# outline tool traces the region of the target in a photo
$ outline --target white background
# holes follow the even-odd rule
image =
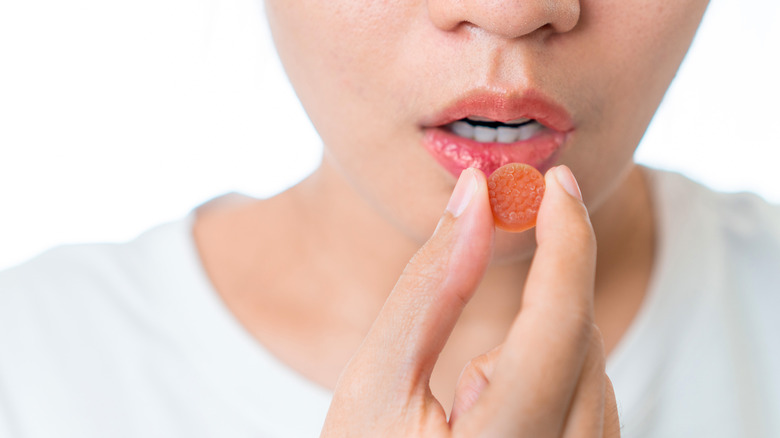
[[[125,240],[154,225],[183,216],[195,205],[229,190],[262,197],[272,195],[297,182],[317,166],[321,152],[318,139],[284,77],[265,26],[261,4],[253,0],[0,0],[0,269],[17,263],[53,245],[76,242]],[[720,190],[752,190],[774,202],[780,202],[780,141],[775,133],[780,112],[780,3],[776,0],[713,0],[698,38],[636,156],[642,162],[683,172]]]

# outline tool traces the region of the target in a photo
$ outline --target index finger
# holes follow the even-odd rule
[[[493,220],[487,196],[487,187],[484,175],[476,169],[467,169],[462,173],[447,209],[432,237],[410,261],[390,295],[371,329],[353,360],[370,372],[384,376],[383,383],[399,388],[407,384],[425,386],[438,356],[464,307],[479,283],[492,256],[493,232]]]

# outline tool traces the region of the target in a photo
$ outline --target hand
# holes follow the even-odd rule
[[[523,293],[522,308],[501,346],[471,361],[460,377],[449,422],[441,405],[432,395],[428,384],[436,360],[461,313],[482,278],[491,258],[494,230],[484,174],[474,169],[464,171],[434,235],[409,262],[363,343],[340,376],[322,433],[322,437],[380,437],[384,436],[457,437],[487,436],[496,437],[619,437],[619,425],[613,388],[605,373],[605,355],[601,336],[593,321],[593,290],[596,246],[592,228],[575,181],[567,167],[557,167],[545,174],[547,187],[537,220],[536,236],[538,245]]]

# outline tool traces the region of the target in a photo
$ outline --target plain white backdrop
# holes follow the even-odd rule
[[[22,261],[51,246],[67,243],[126,240],[157,224],[182,217],[200,203],[230,190],[265,198],[290,186],[314,170],[321,156],[320,143],[285,78],[275,54],[259,0],[0,0],[0,269]],[[692,49],[636,155],[640,162],[684,173],[715,188],[728,191],[753,191],[773,202],[780,202],[780,143],[775,132],[780,112],[780,3],[776,0],[714,0]]]

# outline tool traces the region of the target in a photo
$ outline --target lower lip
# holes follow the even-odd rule
[[[508,144],[495,142],[483,143],[460,137],[442,128],[430,128],[425,131],[423,145],[441,166],[457,178],[465,168],[475,168],[479,169],[488,176],[501,166],[511,163],[523,163],[533,166],[543,174],[553,166],[567,137],[566,133],[546,129],[538,133],[531,139]]]

